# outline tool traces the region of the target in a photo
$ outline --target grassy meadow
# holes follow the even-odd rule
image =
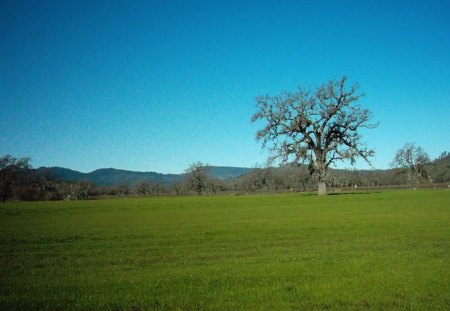
[[[59,202],[9,203],[0,205],[0,310],[325,310],[450,310],[450,190],[409,191],[345,193],[323,197],[297,193],[270,195],[183,197],[155,197],[84,201]]]

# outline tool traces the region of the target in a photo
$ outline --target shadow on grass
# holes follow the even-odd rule
[[[381,193],[381,191],[365,191],[363,192],[336,192],[326,194],[328,195],[357,195],[368,194],[372,194]]]
[[[359,191],[357,192],[328,192],[324,197],[330,196],[349,195],[359,195],[372,194],[381,193],[381,191]],[[307,196],[318,196],[317,192],[312,192],[308,193],[305,193],[302,195]]]

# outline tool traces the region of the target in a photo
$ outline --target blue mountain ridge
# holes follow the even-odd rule
[[[37,169],[37,172],[42,175],[45,174],[49,175],[57,179],[75,182],[87,181],[99,185],[111,186],[121,183],[125,183],[132,185],[142,181],[157,182],[167,185],[183,180],[185,174],[165,174],[154,172],[146,172],[134,171],[110,168],[106,168],[98,169],[88,173],[84,173],[71,169],[59,167],[42,167]],[[224,180],[238,177],[247,173],[253,169],[249,168],[214,166],[208,166],[211,176],[215,178]]]

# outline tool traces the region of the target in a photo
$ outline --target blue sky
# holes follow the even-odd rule
[[[86,172],[105,167],[179,174],[195,161],[224,166],[252,166],[265,163],[267,155],[255,140],[256,125],[249,121],[255,110],[254,96],[266,94],[275,95],[285,90],[294,90],[298,85],[312,87],[346,74],[352,82],[358,82],[366,96],[360,103],[372,110],[379,128],[362,133],[368,145],[376,149],[375,168],[387,169],[396,151],[408,141],[424,147],[433,159],[450,148],[450,1],[30,1],[4,1],[0,3],[0,103],[1,115],[0,155],[30,156],[33,166],[61,166]],[[357,167],[366,168],[360,161]]]

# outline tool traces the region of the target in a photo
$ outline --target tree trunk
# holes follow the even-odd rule
[[[322,181],[321,180],[318,184],[318,194],[319,196],[326,195],[327,195],[326,188],[326,183]]]
[[[325,161],[325,154],[319,149],[318,148],[315,152],[316,160],[316,170],[318,174],[318,195],[321,196],[326,195],[326,184],[325,182],[327,174],[327,169]]]

